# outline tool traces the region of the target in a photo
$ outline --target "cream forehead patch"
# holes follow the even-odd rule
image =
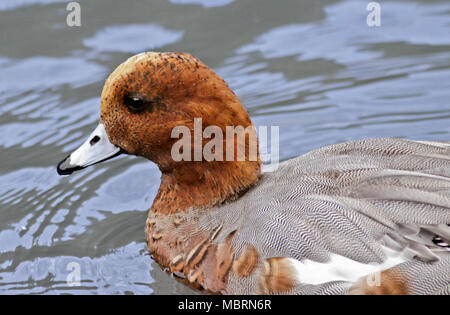
[[[145,53],[141,53],[136,55],[133,57],[137,57],[136,58],[135,62],[137,62],[146,57],[147,54]],[[127,60],[128,61],[130,58]]]
[[[110,75],[106,81],[113,82],[121,76],[133,70],[138,62],[145,59],[157,59],[158,53],[152,52],[144,52],[133,56],[129,58],[117,67]]]
[[[132,56],[134,57],[131,57],[121,64],[111,73],[107,80],[107,82],[112,82],[114,81],[125,73],[130,71],[135,66],[136,62],[136,56]]]

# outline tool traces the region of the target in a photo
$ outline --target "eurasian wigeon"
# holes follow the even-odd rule
[[[215,125],[225,132],[227,126],[253,127],[251,120],[237,97],[220,77],[195,57],[184,53],[161,53],[149,52],[133,56],[119,66],[107,79],[101,97],[100,124],[82,146],[57,165],[58,174],[68,174],[123,153],[142,156],[157,164],[161,172],[161,183],[146,221],[146,237],[149,251],[161,266],[185,283],[205,292],[231,294],[449,294],[450,234],[450,143],[393,139],[374,139],[328,146],[282,163],[275,172],[261,172],[260,158],[250,159],[247,149],[244,161],[235,159],[227,161],[201,159],[197,161],[175,161],[170,151],[178,139],[171,136],[175,126],[186,126],[193,131],[195,118],[202,118],[202,128]],[[244,148],[249,149],[251,137],[247,134]],[[230,150],[230,145],[224,145],[224,151]]]

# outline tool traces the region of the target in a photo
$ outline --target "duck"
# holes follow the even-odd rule
[[[57,165],[57,174],[66,175],[123,154],[140,156],[156,164],[161,172],[161,182],[145,223],[145,233],[148,250],[160,267],[179,281],[204,293],[223,294],[450,294],[450,250],[450,142],[420,141],[391,138],[362,140],[326,146],[281,163],[275,170],[264,171],[258,151],[252,158],[249,153],[250,147],[258,140],[250,134],[255,128],[240,100],[219,75],[191,54],[171,52],[144,52],[131,57],[117,67],[106,80],[101,95],[99,124],[85,142]],[[224,143],[221,150],[212,149],[215,158],[180,159],[174,157],[174,147],[181,137],[173,137],[173,130],[179,127],[194,132],[196,119],[201,119],[203,131],[210,126],[225,133],[227,127],[240,126],[249,132],[244,135],[245,142],[229,144],[238,134],[218,139],[215,144]],[[210,139],[204,138],[198,141],[187,139],[181,149],[189,152],[205,146]],[[232,152],[230,159],[220,158],[239,148],[246,149],[240,159]]]

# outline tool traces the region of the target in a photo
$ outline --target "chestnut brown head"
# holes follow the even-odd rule
[[[195,118],[201,118],[203,129],[211,125],[219,127],[225,134],[226,126],[252,126],[250,119],[237,97],[217,74],[192,55],[184,53],[164,53],[148,52],[133,56],[117,67],[106,80],[101,97],[100,124],[86,142],[58,165],[58,173],[69,174],[74,171],[105,160],[124,152],[145,157],[153,161],[163,170],[169,170],[176,167],[176,163],[171,156],[171,147],[178,140],[171,137],[173,128],[177,126],[186,126],[193,132]]]

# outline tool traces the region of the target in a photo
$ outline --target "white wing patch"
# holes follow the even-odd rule
[[[355,282],[359,279],[368,275],[374,274],[393,267],[407,260],[402,252],[394,251],[386,247],[382,247],[386,255],[386,259],[382,264],[374,263],[369,264],[358,262],[343,256],[335,254],[330,255],[331,259],[326,263],[321,263],[309,260],[305,260],[301,262],[297,260],[289,258],[297,272],[298,281],[302,284],[306,284],[317,285],[333,281],[346,281]]]

